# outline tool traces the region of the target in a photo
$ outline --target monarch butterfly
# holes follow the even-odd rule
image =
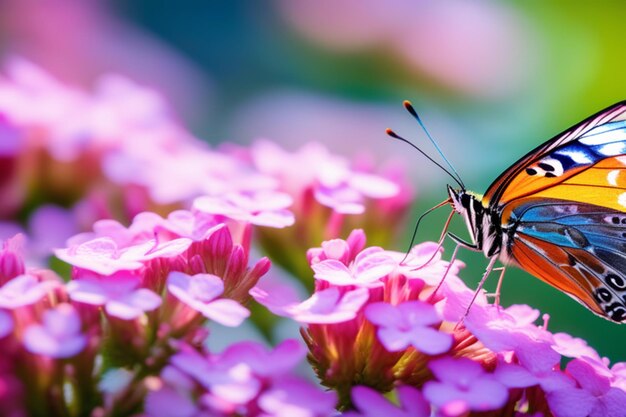
[[[457,244],[476,251],[482,251],[490,261],[480,286],[499,258],[504,265],[516,265],[575,299],[596,314],[616,322],[626,322],[626,101],[621,101],[593,115],[529,152],[501,174],[482,195],[467,191],[461,180],[442,167],[459,184],[460,188],[448,187],[449,200],[453,210],[464,218],[472,240],[467,241],[448,233]],[[405,106],[424,128],[423,124],[408,101]],[[388,129],[387,133],[394,138],[407,141]]]

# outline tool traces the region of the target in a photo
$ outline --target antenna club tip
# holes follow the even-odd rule
[[[403,105],[408,112],[415,117],[418,117],[416,112],[411,102],[407,100],[405,100],[404,102],[403,100]]]
[[[390,128],[386,128],[385,131],[386,134],[391,137],[396,138],[399,136]]]

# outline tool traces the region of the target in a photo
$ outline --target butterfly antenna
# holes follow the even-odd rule
[[[450,171],[443,166],[428,155],[421,149],[411,142],[403,137],[402,137],[389,128],[386,129],[386,134],[391,137],[395,139],[403,142],[409,145],[415,149],[450,176],[463,190],[465,187],[461,180],[453,175]]]
[[[407,249],[404,257],[400,263],[401,264],[406,260],[415,241],[416,235],[421,221],[426,215],[443,206],[450,203],[451,199],[449,198],[444,201],[429,209],[419,216],[418,220],[416,222],[410,243]]]
[[[415,119],[426,134],[429,139],[436,149],[439,154],[446,163],[450,169],[456,176],[457,183],[464,189],[466,189],[462,181],[460,176],[454,167],[448,159],[447,159],[435,140],[432,137],[418,114],[414,108],[410,101],[406,100],[402,103],[405,108]]]

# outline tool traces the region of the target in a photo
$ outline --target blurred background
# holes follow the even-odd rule
[[[17,54],[30,59],[67,83],[89,87],[101,73],[115,71],[162,92],[178,116],[198,136],[214,144],[227,141],[245,144],[264,136],[292,150],[311,140],[323,142],[334,152],[350,156],[368,154],[408,167],[418,196],[414,210],[415,216],[448,197],[444,186],[452,180],[409,148],[384,136],[384,128],[391,127],[434,155],[423,133],[400,104],[409,98],[469,188],[482,193],[492,180],[525,152],[591,114],[626,97],[624,67],[626,6],[620,2],[461,1],[365,0],[186,1],[172,2],[149,0],[120,1],[54,0],[43,4],[34,0],[5,0],[0,3],[0,41],[4,57]],[[504,304],[527,303],[550,315],[549,328],[583,338],[611,361],[626,360],[626,328],[596,317],[571,299],[513,267],[506,272],[502,293]],[[468,266],[461,275],[470,286],[475,285],[487,263],[482,254],[460,252]],[[448,213],[435,213],[418,233],[418,241],[437,239]],[[463,223],[458,218],[451,228],[466,237]],[[406,241],[391,249],[404,250],[413,227],[407,224]],[[495,288],[496,277],[486,287]]]

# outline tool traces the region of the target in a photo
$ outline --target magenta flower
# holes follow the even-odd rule
[[[39,354],[59,359],[68,358],[74,356],[82,351],[85,347],[87,343],[87,337],[81,333],[81,322],[77,312],[70,304],[60,304],[54,309],[44,312],[43,321],[42,325],[36,324],[32,325],[27,328],[24,335],[24,346],[32,353]]]
[[[0,339],[5,337],[9,335],[14,329],[14,322],[9,313],[3,310],[0,310]]]
[[[311,265],[311,267],[315,273],[315,279],[326,281],[331,284],[341,286],[353,285],[372,286],[377,286],[381,285],[380,280],[394,270],[397,265],[390,256],[385,253],[381,248],[375,247],[371,247],[357,254],[353,262],[348,265],[340,261],[333,259],[327,259]]]
[[[287,340],[273,349],[269,349],[257,343],[243,342],[232,345],[219,355],[208,355],[186,348],[171,358],[171,366],[165,369],[161,376],[169,389],[163,392],[164,397],[185,406],[185,398],[195,397],[201,399],[195,405],[208,415],[227,416],[236,413],[244,415],[275,416],[298,416],[325,417],[333,415],[336,398],[333,393],[323,392],[311,384],[293,376],[295,366],[302,361],[307,352],[301,344],[293,340]],[[147,400],[151,407],[163,401],[160,390],[150,394]],[[181,374],[172,379],[172,369],[178,370]],[[186,376],[196,383],[192,384],[182,376]]]
[[[331,392],[324,392],[310,382],[294,378],[284,378],[277,381],[267,390],[260,395],[258,401],[259,408],[262,410],[260,417],[330,417],[336,415],[335,407],[336,403],[336,396]]]
[[[195,403],[194,399],[183,390],[166,385],[161,387],[157,390],[148,393],[144,405],[146,416],[155,417],[169,417],[173,416],[182,417],[193,417],[200,416],[198,407]]]
[[[163,242],[152,239],[126,247],[120,247],[114,239],[106,237],[101,237],[64,249],[59,249],[54,252],[58,258],[76,267],[95,272],[104,275],[109,275],[121,271],[132,271],[142,268],[147,261],[158,258],[172,258],[180,255],[187,250],[192,243],[190,239],[181,238]]]
[[[377,337],[389,351],[400,351],[412,346],[422,352],[431,355],[447,352],[452,346],[453,338],[450,334],[441,332],[432,327],[440,325],[442,321],[433,305],[418,301],[408,301],[395,306],[383,302],[379,302],[368,305],[365,311],[365,315],[369,321],[378,326]]]
[[[54,288],[58,287],[58,283],[54,281],[41,281],[35,276],[29,274],[25,274],[14,278],[3,285],[0,289],[0,308],[12,309],[33,304],[35,303],[51,292]]]
[[[4,284],[11,279],[20,275],[24,274],[25,270],[22,251],[25,242],[24,235],[18,234],[2,242],[0,250],[0,285]]]
[[[320,144],[310,143],[294,153],[286,152],[276,145],[268,141],[258,141],[251,149],[253,161],[260,172],[278,179],[282,186],[281,188],[299,200],[301,194],[308,188],[312,188],[314,196],[319,203],[333,209],[339,213],[350,214],[359,214],[364,212],[365,208],[364,204],[365,198],[387,198],[399,194],[399,188],[395,183],[373,174],[359,172],[350,168],[347,160],[331,154]]]
[[[310,248],[307,252],[307,258],[310,264],[313,265],[328,259],[337,260],[347,265],[351,261],[363,250],[366,244],[366,237],[363,229],[354,229],[349,235],[346,240],[340,239],[333,239],[322,242],[321,247],[315,248]]]
[[[267,292],[257,285],[250,293],[256,301],[263,305],[275,314],[293,319],[300,323],[339,323],[354,319],[370,296],[367,288],[358,288],[354,290],[342,292],[334,287],[315,292],[310,298],[301,302],[292,298],[290,294],[280,293],[280,289],[273,289],[271,293]]]
[[[554,366],[559,361],[560,356],[552,347],[553,342],[551,333],[533,323],[539,315],[538,311],[526,306],[512,306],[504,310],[492,305],[484,306],[477,305],[472,307],[470,313],[465,321],[465,325],[485,346],[494,351],[512,351],[527,369],[541,372]]]
[[[208,196],[200,197],[194,200],[193,209],[201,212],[218,216],[223,216],[235,220],[243,222],[248,222],[255,225],[279,228],[290,226],[294,223],[294,215],[287,209],[292,203],[292,199],[288,194],[267,190],[258,190],[260,191],[234,192],[218,197]]]
[[[574,358],[566,367],[567,373],[573,377],[578,385],[560,389],[548,393],[547,397],[551,410],[556,417],[616,417],[623,416],[626,409],[626,392],[619,388],[611,386],[609,377],[602,375],[592,366],[583,360]]]
[[[500,383],[490,374],[485,373],[480,364],[465,358],[454,359],[445,357],[430,362],[429,366],[439,381],[428,381],[424,386],[423,391],[425,398],[433,404],[441,408],[445,415],[460,415],[470,411],[482,411],[495,410],[503,406],[508,398],[508,389]]]
[[[218,299],[219,296],[223,294],[224,288],[223,281],[217,276],[210,274],[197,274],[192,276],[181,272],[174,271],[169,274],[167,281],[167,286],[169,293],[186,305],[200,313],[207,318],[226,326],[236,327],[242,323],[250,314],[249,310],[240,305],[238,302],[228,299]]]
[[[363,386],[357,386],[352,389],[352,401],[355,407],[359,411],[350,411],[342,414],[343,417],[428,417],[431,415],[430,406],[419,391],[415,388],[410,386],[399,386],[397,389],[399,406],[391,403],[380,393],[371,388]]]
[[[123,271],[110,276],[102,277],[95,275],[86,274],[70,282],[65,286],[71,300],[97,306],[103,306],[108,315],[125,320],[133,320],[147,312],[158,308],[161,304],[161,297],[149,289],[140,287],[140,277],[127,272]]]
[[[566,333],[555,333],[553,336],[553,343],[552,348],[557,352],[563,356],[571,358],[587,357],[600,361],[601,359],[598,353],[593,348],[589,346],[585,340],[574,337]]]

